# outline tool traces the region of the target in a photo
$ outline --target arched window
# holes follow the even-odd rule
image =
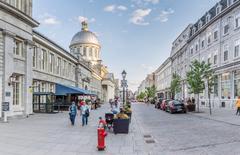
[[[89,48],[89,56],[92,57],[93,56],[92,49],[93,48]]]
[[[87,48],[85,46],[83,49],[83,56],[86,56],[87,50]]]
[[[97,50],[98,49],[94,48],[95,58],[97,58]]]

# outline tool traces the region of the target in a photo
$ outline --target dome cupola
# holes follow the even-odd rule
[[[93,64],[93,65],[98,63],[100,59],[100,52],[101,46],[97,37],[93,32],[89,31],[88,25],[89,24],[85,21],[82,22],[82,30],[74,35],[70,44],[70,49],[71,53],[79,59],[83,58],[84,60],[89,61]]]
[[[82,22],[82,27],[81,31],[74,35],[74,37],[72,39],[70,46],[78,44],[93,44],[101,46],[100,45],[100,44],[96,35],[92,32],[88,30],[88,23],[85,21]]]

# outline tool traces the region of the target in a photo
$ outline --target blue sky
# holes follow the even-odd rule
[[[165,59],[169,57],[171,50],[171,44],[181,32],[185,29],[188,24],[196,22],[202,15],[218,2],[218,0],[33,0],[33,17],[42,24],[36,29],[56,42],[66,49],[68,49],[71,40],[74,34],[81,30],[80,20],[87,19],[89,23],[90,30],[97,34],[102,46],[101,55],[104,64],[108,66],[110,71],[114,73],[116,78],[121,78],[121,73],[124,68],[128,72],[127,77],[130,89],[136,90],[142,80],[150,73],[157,69]]]

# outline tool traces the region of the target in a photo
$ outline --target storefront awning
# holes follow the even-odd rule
[[[56,84],[56,91],[55,95],[60,96],[64,96],[68,94],[73,94],[84,95],[88,95],[88,92],[86,90],[76,87],[68,86],[60,84]]]

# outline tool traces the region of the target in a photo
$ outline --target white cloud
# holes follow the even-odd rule
[[[175,11],[173,9],[169,8],[169,9],[161,11],[160,15],[156,18],[156,20],[160,20],[162,22],[167,22],[169,20],[169,16],[173,14],[174,14]]]
[[[128,8],[127,7],[122,5],[117,5],[119,6],[112,4],[114,5],[109,5],[105,7],[104,6],[104,11],[107,12],[114,12],[118,10],[121,11],[126,11]]]
[[[145,0],[143,1],[148,2],[154,4],[160,3],[159,2],[159,0]]]
[[[131,18],[130,17],[130,22],[137,25],[149,25],[150,23],[145,21],[145,19],[143,19],[151,13],[151,9],[138,9],[134,11]]]
[[[86,17],[82,16],[78,16],[77,20],[81,23],[84,21],[86,21],[90,23],[92,23],[96,21],[96,19],[94,18],[90,18],[90,19]]]
[[[158,4],[160,0],[131,0],[133,3],[139,6],[145,6],[151,4]]]
[[[56,19],[58,18],[48,13],[44,13],[43,15],[39,16],[39,21],[41,24],[48,25],[57,25],[61,23],[60,20]]]
[[[123,11],[127,10],[127,7],[122,5],[120,5],[116,8],[119,10]]]
[[[116,6],[114,5],[109,5],[105,7],[104,10],[104,11],[109,12],[114,12],[116,8]]]

